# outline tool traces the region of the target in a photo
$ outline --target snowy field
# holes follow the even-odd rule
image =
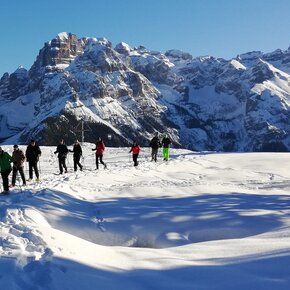
[[[40,163],[41,180],[39,184],[33,182],[22,188],[19,181],[8,197],[0,196],[0,289],[7,290],[166,290],[290,290],[290,153],[260,153],[214,154],[192,152],[185,150],[172,150],[171,159],[167,164],[160,157],[158,163],[150,162],[150,151],[147,147],[141,151],[139,168],[134,168],[127,148],[107,148],[104,159],[108,166],[106,171],[102,166],[96,172],[93,144],[85,144],[83,162],[85,171],[74,173],[71,152],[68,160],[69,174],[55,175],[58,171],[57,157],[52,153],[57,147],[41,147],[43,152]],[[1,146],[11,153],[12,146]],[[27,146],[19,146],[25,150]]]

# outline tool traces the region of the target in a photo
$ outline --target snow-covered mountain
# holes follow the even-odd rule
[[[112,137],[109,145],[127,145],[132,139],[136,139],[145,146],[155,131],[169,133],[177,146],[198,150],[241,151],[285,151],[290,149],[290,49],[285,51],[277,50],[271,53],[253,52],[242,54],[231,60],[226,60],[209,56],[194,58],[191,54],[172,49],[164,53],[152,51],[142,46],[134,48],[123,42],[113,47],[109,40],[102,38],[81,38],[69,33],[59,33],[57,37],[44,45],[30,70],[21,67],[11,74],[5,73],[0,80],[0,140],[5,143],[24,142],[33,137],[45,144],[54,144],[63,136],[69,143],[80,136],[80,119],[85,120],[86,141],[94,141],[98,135],[106,140],[109,133]]]

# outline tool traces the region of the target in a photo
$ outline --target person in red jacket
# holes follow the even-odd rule
[[[99,169],[99,160],[100,162],[100,163],[104,165],[104,169],[108,168],[107,167],[107,166],[103,161],[103,153],[105,149],[105,147],[104,143],[100,137],[99,137],[96,143],[96,147],[93,149],[91,150],[96,151],[96,169]]]
[[[140,152],[141,148],[140,147],[136,141],[134,141],[132,146],[129,152],[130,154],[132,151],[133,155],[133,158],[134,166],[138,166],[138,156]]]

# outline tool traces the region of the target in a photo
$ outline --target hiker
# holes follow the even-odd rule
[[[59,145],[57,147],[56,152],[55,150],[54,154],[58,153],[59,165],[59,174],[63,174],[63,168],[65,171],[65,173],[67,173],[66,158],[69,151],[66,145],[65,144],[63,139],[61,139]]]
[[[3,185],[3,192],[0,193],[5,195],[9,194],[9,175],[11,172],[11,163],[13,162],[13,158],[6,152],[0,147],[0,168]]]
[[[13,148],[14,150],[12,156],[13,161],[12,178],[12,187],[14,187],[15,186],[17,173],[19,172],[24,186],[26,185],[26,181],[23,168],[24,167],[25,155],[23,151],[19,149],[18,145],[14,145]]]
[[[137,165],[138,167],[138,157],[141,149],[137,142],[135,141],[134,141],[131,148],[129,152],[130,154],[132,151],[133,155],[133,160],[135,168]]]
[[[31,181],[33,178],[33,170],[34,170],[36,177],[36,181],[39,181],[39,173],[38,169],[37,164],[41,155],[41,151],[39,146],[37,145],[35,140],[31,140],[29,145],[27,147],[25,155],[26,157],[26,161],[28,162],[29,166],[29,177],[28,181]]]
[[[105,170],[107,167],[107,166],[103,161],[103,154],[105,149],[105,145],[102,139],[100,137],[97,139],[96,146],[92,151],[96,151],[96,170],[100,169],[99,168],[99,160],[101,164],[103,164]]]
[[[73,150],[68,150],[73,153],[74,169],[74,171],[77,171],[77,167],[79,167],[82,172],[83,167],[80,163],[80,159],[82,155],[82,149],[80,144],[78,140],[75,140],[75,142],[73,146]]]
[[[154,161],[157,162],[157,158],[158,152],[159,147],[161,147],[160,140],[158,136],[158,132],[156,132],[154,136],[151,140],[149,144],[152,149],[151,156],[152,156],[152,160],[150,161]]]
[[[169,149],[171,142],[172,144],[171,140],[167,134],[164,134],[164,136],[161,143],[163,147],[163,156],[165,161],[168,161],[169,157]]]

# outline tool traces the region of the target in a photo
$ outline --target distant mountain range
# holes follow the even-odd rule
[[[46,145],[56,144],[61,137],[69,143],[81,138],[80,123],[84,119],[85,133],[85,141],[94,142],[99,135],[110,146],[125,146],[135,139],[143,146],[147,146],[154,132],[167,133],[171,136],[175,146],[196,150],[235,151],[290,151],[290,49],[283,51],[279,49],[271,53],[251,52],[239,55],[235,59],[228,60],[207,56],[194,58],[191,54],[177,50],[170,50],[164,53],[150,50],[142,46],[133,48],[123,42],[113,47],[110,41],[104,38],[80,38],[70,33],[60,33],[41,49],[32,67],[28,70],[21,67],[11,74],[5,73],[0,80],[0,141],[5,144],[24,143],[33,138]]]

